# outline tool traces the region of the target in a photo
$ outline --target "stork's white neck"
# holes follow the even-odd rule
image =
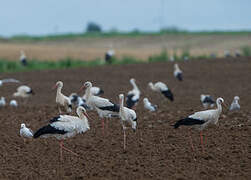
[[[64,86],[58,86],[57,89],[57,93],[58,95],[63,93],[60,91],[62,91],[62,87]]]
[[[134,81],[130,81],[133,87],[133,89],[138,90],[139,90],[135,82]]]
[[[87,88],[86,91],[86,101],[88,102],[90,97],[92,96],[91,90],[91,86]]]
[[[124,104],[123,106],[124,102],[124,98],[120,98],[120,109],[119,114],[122,115],[124,114]]]
[[[218,114],[221,114],[222,110],[222,106],[220,102],[218,101],[216,101],[217,106],[217,110]]]

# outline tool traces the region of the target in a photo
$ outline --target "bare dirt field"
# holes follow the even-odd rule
[[[65,39],[59,40],[30,41],[25,42],[11,41],[0,41],[0,57],[9,60],[19,60],[20,50],[24,50],[26,52],[28,59],[51,60],[57,60],[69,57],[76,59],[87,60],[92,60],[98,58],[103,58],[105,53],[111,46],[115,49],[117,57],[122,57],[128,55],[141,59],[146,59],[151,55],[160,53],[165,47],[170,55],[175,51],[178,55],[179,54],[188,49],[191,54],[196,56],[201,55],[209,55],[212,53],[216,53],[219,57],[223,56],[225,50],[229,50],[234,54],[236,50],[240,50],[244,46],[251,46],[251,39],[249,35],[172,35],[152,36],[148,36],[133,37],[124,37],[80,38]]]
[[[36,94],[26,103],[18,99],[20,106],[16,108],[6,107],[0,108],[0,179],[145,179],[250,179],[251,175],[251,108],[251,86],[250,82],[251,74],[251,58],[230,59],[198,60],[178,63],[184,72],[184,82],[179,82],[173,76],[173,63],[132,64],[122,66],[118,65],[87,68],[11,73],[2,74],[0,79],[8,77],[16,78],[33,88]],[[20,124],[24,122],[30,127],[35,130],[48,123],[49,119],[58,115],[55,103],[55,92],[50,89],[58,79],[64,81],[63,93],[68,95],[72,92],[76,92],[85,81],[90,80],[95,85],[103,88],[105,92],[104,96],[118,103],[118,94],[126,93],[132,88],[129,82],[130,77],[134,77],[142,93],[141,100],[137,107],[138,127],[136,133],[129,129],[127,131],[127,150],[123,151],[123,132],[118,119],[106,120],[105,135],[102,135],[101,122],[95,112],[89,112],[91,129],[84,134],[66,140],[65,146],[81,156],[77,157],[64,151],[64,163],[59,162],[59,145],[56,139],[35,139],[25,144],[19,134]],[[235,112],[228,112],[225,108],[217,126],[208,128],[204,131],[205,139],[205,153],[203,153],[200,144],[199,133],[195,131],[192,132],[193,141],[195,146],[195,152],[192,152],[189,144],[188,127],[182,127],[176,131],[171,125],[181,118],[202,109],[199,99],[201,93],[207,93],[217,97],[223,97],[228,105],[236,94],[240,96],[241,111]],[[148,81],[164,81],[174,93],[175,99],[172,103],[165,99],[159,94],[151,91],[147,86]],[[143,97],[148,97],[154,103],[158,104],[159,109],[155,114],[144,110],[142,101]],[[12,95],[18,85],[6,84],[0,88],[1,96],[6,96],[8,103]]]

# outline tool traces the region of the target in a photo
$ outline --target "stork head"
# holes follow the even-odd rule
[[[85,117],[86,116],[89,120],[90,119],[87,113],[85,108],[81,106],[78,106],[77,110],[76,111],[79,117],[81,117],[81,116],[83,113]]]
[[[57,81],[55,85],[54,85],[52,89],[59,88],[59,87],[62,88],[63,86],[63,82],[61,81]]]
[[[240,99],[239,96],[235,96],[234,99],[234,100],[238,101]]]
[[[131,83],[135,83],[135,79],[133,78],[131,78],[130,81]]]
[[[124,95],[122,94],[120,94],[119,97],[119,102],[121,105],[124,99]]]
[[[149,101],[148,98],[144,98],[143,101],[145,103],[147,103]]]
[[[92,83],[90,81],[86,81],[82,87],[81,87],[79,91],[81,91],[85,89],[91,88],[92,87]]]
[[[25,124],[23,122],[21,125],[21,128],[25,128]]]
[[[223,105],[226,109],[227,107],[225,103],[224,104],[224,99],[220,97],[218,99],[217,97],[216,104],[219,105]]]

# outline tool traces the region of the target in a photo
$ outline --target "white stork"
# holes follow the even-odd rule
[[[137,123],[137,116],[135,111],[126,107],[124,107],[124,96],[125,95],[121,94],[119,96],[119,102],[120,106],[119,111],[119,117],[120,117],[123,130],[124,134],[124,150],[126,147],[126,132],[125,134],[126,127],[126,123],[129,123],[134,131],[136,131]]]
[[[144,108],[152,112],[156,111],[157,109],[157,105],[154,105],[149,102],[148,98],[144,98],[143,100],[144,104]]]
[[[148,83],[148,84],[153,91],[162,93],[163,95],[171,101],[175,100],[174,99],[173,94],[169,88],[168,89],[167,85],[162,82],[157,82],[154,84],[151,82]]]
[[[183,74],[179,67],[177,63],[175,63],[174,66],[174,76],[180,81],[184,80],[183,79]]]
[[[240,98],[238,97],[240,96],[235,96],[233,101],[229,109],[229,111],[240,110],[240,106],[238,102]]]
[[[33,90],[28,86],[24,85],[21,85],[23,86],[19,86],[17,89],[17,93],[16,91],[13,95],[15,97],[20,97],[25,98],[30,97],[30,96],[35,94]]]
[[[31,129],[27,128],[25,124],[23,122],[21,125],[20,132],[20,136],[24,138],[24,142],[25,142],[25,138],[32,138],[33,136],[33,131]]]
[[[81,106],[77,108],[76,112],[78,116],[62,115],[60,115],[51,119],[49,124],[41,128],[36,131],[33,137],[35,138],[42,137],[46,138],[49,137],[53,137],[57,138],[60,142],[59,141],[60,147],[60,157],[61,161],[63,160],[62,151],[63,149],[70,152],[75,155],[78,156],[77,154],[68,149],[64,147],[63,142],[63,140],[77,135],[85,132],[90,129],[87,117],[89,117],[88,116],[85,109]]]
[[[206,109],[210,106],[211,107],[213,107],[215,103],[214,98],[213,100],[212,96],[203,94],[200,95],[200,100],[204,108]]]
[[[13,107],[17,107],[18,105],[17,101],[15,100],[11,100],[9,103],[9,105]]]
[[[92,83],[88,81],[84,83],[85,84],[81,87],[81,91],[82,89],[86,89],[86,104],[91,108],[95,109],[102,120],[102,125],[103,133],[104,135],[104,118],[118,117],[119,115],[119,107],[118,105],[113,103],[108,99],[103,98],[98,96],[94,96],[91,92]]]
[[[63,94],[62,94],[61,90],[62,92],[63,83],[62,81],[58,81],[53,88],[53,89],[57,88],[56,97],[56,102],[60,115],[62,112],[61,107],[65,107],[64,108],[68,114],[69,113],[72,111],[72,106],[70,98],[66,96]]]
[[[0,80],[0,86],[1,86],[5,83],[20,83],[20,81],[12,78],[6,78],[8,79],[4,79]]]
[[[139,89],[135,82],[135,79],[133,78],[129,80],[131,81],[130,82],[133,87],[133,89],[132,90],[128,92],[126,99],[126,105],[128,108],[132,108],[136,106],[139,100],[140,96],[140,94],[141,94]]]
[[[208,110],[197,112],[185,118],[178,121],[174,124],[174,128],[176,129],[180,126],[182,125],[187,126],[191,126],[195,129],[196,129],[200,131],[201,145],[204,153],[203,141],[202,130],[206,128],[209,124],[217,124],[221,113],[222,111],[222,105],[226,106],[224,103],[224,102],[223,98],[217,98],[216,102],[217,106],[217,108],[216,109]],[[190,141],[193,152],[194,150],[191,136],[189,133],[190,139]]]
[[[23,50],[21,50],[20,53],[20,61],[22,64],[22,65],[26,66],[27,64],[27,59],[25,54]]]
[[[86,100],[82,98],[75,93],[72,93],[69,97],[72,104],[76,106],[76,107],[81,106],[85,108],[87,110],[92,110],[87,106],[86,101]]]
[[[4,107],[6,104],[5,97],[1,97],[0,100],[0,107]]]

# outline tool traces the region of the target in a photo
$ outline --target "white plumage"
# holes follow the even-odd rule
[[[204,152],[202,130],[208,126],[208,125],[212,124],[216,125],[218,122],[220,115],[222,111],[222,105],[224,105],[224,101],[223,98],[217,98],[216,102],[217,106],[217,108],[215,109],[197,112],[187,117],[176,122],[174,126],[175,129],[182,125],[189,126],[191,126],[196,129],[200,131],[201,144]],[[194,149],[192,142],[192,138],[191,140],[191,144],[193,151]],[[190,137],[191,139],[191,136]]]
[[[105,92],[99,87],[92,87],[91,89],[91,93],[96,96],[103,94]]]
[[[5,83],[20,83],[20,81],[12,78],[6,78],[8,79],[4,79],[0,80],[0,86],[1,86]]]
[[[58,81],[55,85],[54,88],[57,88],[56,99],[56,103],[58,107],[59,113],[61,114],[62,112],[61,107],[65,107],[64,108],[68,114],[69,113],[72,111],[72,106],[70,98],[64,95],[61,91],[62,91],[63,83],[62,81]]]
[[[141,94],[139,89],[135,82],[135,79],[133,78],[129,80],[131,81],[130,82],[133,87],[133,89],[128,92],[126,100],[126,104],[128,108],[132,108],[137,105],[138,102],[140,98],[140,94]]]
[[[229,111],[240,110],[240,106],[238,100],[239,102],[240,97],[239,99],[239,96],[235,96],[233,102],[232,102],[230,107],[229,110]]]
[[[157,105],[154,105],[149,102],[148,98],[144,98],[143,100],[144,104],[144,108],[152,112],[156,111],[157,109]]]
[[[1,97],[0,102],[0,107],[4,107],[6,104],[5,98],[3,97]]]
[[[20,97],[25,98],[29,97],[33,94],[35,93],[33,91],[29,86],[23,85],[21,87],[20,85],[17,89],[17,93],[16,91],[13,95],[15,97]]]
[[[183,79],[183,74],[178,65],[179,64],[174,64],[174,73],[173,73],[176,78],[180,81],[184,80]]]
[[[125,95],[121,94],[119,96],[120,103],[119,116],[121,120],[122,128],[123,126],[124,136],[124,150],[126,147],[126,137],[125,133],[126,127],[126,123],[129,123],[134,131],[136,131],[137,125],[137,116],[135,111],[126,107],[124,107],[124,96]]]
[[[61,115],[52,119],[51,119],[49,124],[41,128],[34,134],[34,138],[43,137],[47,138],[48,137],[54,137],[60,140],[60,146],[61,147],[60,156],[62,161],[62,149],[64,149],[78,156],[77,154],[68,149],[63,146],[63,140],[85,132],[90,129],[87,117],[88,117],[85,108],[81,107],[78,107],[76,111],[78,117],[74,116],[65,115]]]
[[[20,136],[24,138],[32,138],[33,136],[33,131],[31,129],[27,128],[25,124],[23,122],[21,125],[20,132]]]
[[[200,100],[204,108],[207,109],[210,105],[210,107],[214,107],[215,102],[212,97],[213,96],[202,94],[200,96]]]
[[[18,105],[17,101],[15,100],[11,100],[9,104],[9,105],[13,107],[17,107]]]
[[[167,85],[162,82],[157,82],[154,84],[151,82],[148,83],[148,84],[151,89],[156,92],[160,92],[161,93],[170,100],[173,101],[174,99],[173,95],[171,91],[167,86]]]

